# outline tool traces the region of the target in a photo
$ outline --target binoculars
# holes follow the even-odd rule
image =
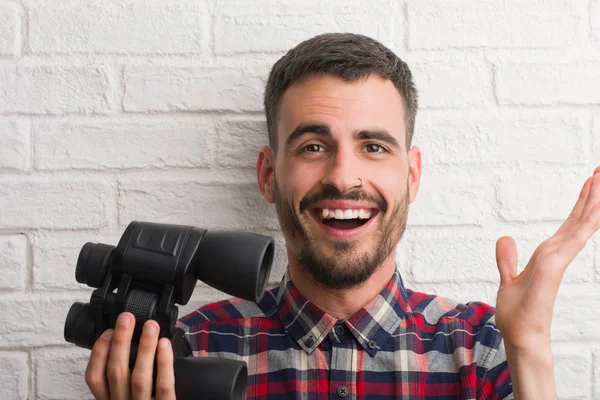
[[[208,357],[188,357],[192,352],[183,329],[175,326],[179,315],[176,304],[187,305],[198,279],[232,296],[259,302],[265,291],[273,260],[274,242],[271,237],[245,232],[211,231],[191,226],[173,225],[134,221],[129,224],[116,247],[101,243],[86,243],[80,251],[75,272],[77,282],[95,288],[88,303],[74,303],[69,310],[64,327],[65,341],[90,350],[105,329],[114,328],[118,314],[131,311],[136,321],[131,347],[129,363],[131,370],[135,364],[142,325],[149,319],[157,321],[160,327],[159,336],[170,338],[174,352],[175,390],[178,399],[222,399],[245,400],[247,381],[247,365],[240,361]]]

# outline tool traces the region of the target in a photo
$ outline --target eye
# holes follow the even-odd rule
[[[323,150],[322,146],[318,144],[309,144],[305,146],[300,149],[305,152],[319,152]]]
[[[378,144],[372,143],[371,144],[367,144],[365,147],[367,152],[370,153],[382,153],[387,151],[384,147]]]

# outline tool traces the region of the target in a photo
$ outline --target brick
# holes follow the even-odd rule
[[[408,260],[408,268],[411,278],[416,283],[429,282],[433,283],[462,282],[473,282],[479,284],[484,282],[499,283],[499,273],[494,261],[496,236],[491,237],[470,233],[458,234],[453,230],[444,230],[443,233],[437,233],[433,235],[421,235],[418,239],[409,241]]]
[[[600,339],[600,331],[597,329],[600,324],[600,317],[597,312],[598,307],[600,307],[600,297],[593,285],[566,285],[561,285],[554,309],[551,331],[551,338],[554,340],[569,341],[586,341]]]
[[[518,262],[518,271],[522,272],[541,243],[553,235],[560,225],[558,223],[552,226],[538,227],[529,227],[520,225],[495,229],[491,233],[479,234],[470,230],[460,231],[447,229],[432,231],[426,230],[407,235],[402,241],[408,246],[407,260],[403,270],[411,281],[420,286],[424,284],[428,287],[439,287],[441,294],[447,283],[459,285],[458,290],[453,290],[451,286],[450,294],[460,298],[460,284],[472,282],[472,286],[482,285],[484,289],[493,287],[497,290],[500,280],[495,260],[496,242],[503,236],[512,236],[517,244]],[[585,283],[594,281],[595,276],[594,263],[596,247],[591,240],[587,245],[573,260],[563,276],[563,283]],[[492,299],[495,304],[495,291]],[[466,294],[473,292],[469,290]],[[478,293],[489,293],[480,291]]]
[[[592,399],[596,399],[600,397],[600,348],[596,343],[592,348],[593,375],[592,392]]]
[[[216,160],[219,165],[227,167],[255,167],[257,158],[260,147],[268,144],[268,136],[266,122],[262,121],[242,120],[243,121],[232,120],[222,122],[217,125],[217,155]]]
[[[543,105],[581,104],[585,105],[592,104],[600,104],[600,77],[597,72],[600,68],[600,63],[595,61],[583,61],[578,62],[555,64],[527,63],[517,63],[497,64],[496,69],[496,94],[500,104]]]
[[[0,279],[0,288],[5,289],[21,289],[24,287],[26,272],[28,268],[28,247],[27,238],[23,235],[12,235],[10,236],[0,236],[0,264],[2,267],[2,279]]]
[[[15,59],[19,57],[21,50],[20,46],[21,38],[21,23],[19,10],[14,6],[10,4],[0,4],[0,58],[6,57],[11,59]]]
[[[238,111],[262,111],[262,98],[267,72],[220,69],[216,70],[192,67],[184,68],[162,67],[126,67],[124,71],[124,78],[125,91],[122,104],[125,111],[137,112],[146,111],[161,111],[165,112],[180,111],[219,111],[223,110]]]
[[[28,122],[5,119],[0,120],[0,142],[2,145],[0,148],[0,169],[5,169],[21,171],[29,171],[31,154],[30,147],[30,130]]]
[[[89,292],[82,292],[71,294],[51,294],[46,292],[34,293],[20,293],[0,296],[0,306],[3,311],[0,315],[0,347],[24,348],[28,347],[52,345],[63,345],[67,343],[64,339],[64,325],[67,314],[72,304],[77,301],[85,303],[89,301],[91,293],[91,288]]]
[[[29,36],[29,47],[33,53],[71,53],[174,54],[203,53],[207,40],[204,36],[205,27],[208,23],[209,16],[204,2],[198,1],[105,1],[93,0],[80,5],[67,0],[32,5],[30,9]]]
[[[69,347],[42,349],[36,352],[35,361],[35,371],[36,379],[37,399],[44,400],[65,400],[92,399],[94,398],[86,384],[84,375],[90,355],[90,350],[73,346]]]
[[[75,279],[75,273],[79,254],[83,245],[87,242],[103,243],[116,246],[123,232],[122,230],[110,230],[99,232],[72,232],[38,231],[33,234],[32,242],[34,265],[33,273],[34,289],[38,290],[51,289],[75,289],[88,288],[88,286],[79,284]]]
[[[597,231],[593,238],[591,240],[592,245],[595,249],[595,261],[596,277],[600,277],[600,235]],[[587,246],[590,246],[589,242]]]
[[[408,1],[409,49],[432,49],[497,47],[520,48],[540,47],[544,48],[561,47],[572,44],[581,37],[580,28],[582,17],[579,2],[567,0],[523,0],[504,2],[489,0],[474,2],[467,0],[448,2],[436,0]]]
[[[570,264],[563,277],[563,282],[582,283],[594,281],[595,270],[594,272],[595,247],[592,242],[589,242],[580,252]],[[534,252],[541,243],[553,235],[561,224],[557,224],[556,229],[544,233],[538,232],[523,231],[527,234],[519,235],[517,243],[519,259],[519,272],[523,269],[532,256]]]
[[[119,223],[124,226],[135,220],[141,220],[198,226],[205,229],[244,230],[256,231],[262,229],[277,229],[278,225],[274,208],[262,198],[256,184],[233,184],[205,183],[190,181],[154,181],[146,181],[124,182],[120,184],[119,199]]]
[[[499,211],[500,217],[507,221],[529,222],[549,220],[564,222],[568,216],[575,204],[585,181],[592,173],[588,169],[572,170],[533,167],[510,172],[500,178],[498,193]]]
[[[3,89],[0,93],[0,112],[11,113],[41,114],[82,113],[102,113],[108,111],[108,106],[106,96],[109,85],[104,67],[70,67],[48,66],[0,66],[0,80]]]
[[[490,103],[493,91],[490,67],[480,60],[430,60],[414,62],[407,61],[413,74],[415,84],[419,93],[419,104],[421,108],[446,108],[479,107],[486,103]]]
[[[47,228],[54,229],[77,228],[99,228],[105,226],[107,222],[107,215],[105,202],[113,197],[106,183],[97,182],[53,180],[26,179],[24,180],[5,180],[0,187],[0,220],[3,228]]]
[[[591,17],[590,19],[591,23],[592,35],[592,39],[596,41],[600,41],[600,0],[592,0],[591,7]]]
[[[325,32],[352,32],[369,36],[384,42],[389,39],[393,16],[392,2],[387,0],[374,3],[366,3],[359,0],[349,0],[344,2],[341,8],[339,3],[321,0],[314,2],[307,8],[305,4],[290,0],[281,1],[275,0],[259,0],[251,2],[231,2],[220,5],[215,18],[214,38],[215,52],[220,55],[250,52],[276,52],[289,50],[301,41]]]
[[[410,206],[408,217],[408,225],[437,225],[460,224],[480,224],[490,214],[493,201],[493,185],[488,175],[481,171],[474,170],[468,171],[462,169],[446,168],[441,172],[433,168],[423,170],[418,196]]]
[[[580,343],[561,343],[552,345],[553,358],[555,373],[555,379],[558,397],[564,399],[588,398],[592,384],[591,378],[592,374],[592,356],[589,345]]]
[[[465,304],[472,301],[482,302],[491,305],[495,305],[498,285],[494,283],[482,282],[445,282],[441,283],[427,282],[421,282],[417,283],[410,281],[403,275],[403,279],[405,279],[405,287],[417,292],[432,294],[457,302]],[[431,266],[427,266],[429,269]]]
[[[126,120],[59,121],[37,122],[32,126],[36,157],[34,162],[37,169],[85,169],[167,167],[192,167],[207,166],[211,153],[211,144],[215,142],[214,126],[207,119],[172,118],[168,120],[148,120],[132,121]]]
[[[27,399],[28,393],[29,367],[28,354],[22,351],[14,352],[2,351],[0,354],[0,398],[5,399]]]
[[[596,113],[594,117],[593,123],[592,134],[592,160],[600,160],[600,113]]]
[[[470,113],[466,115],[461,112],[424,112],[419,115],[415,130],[414,143],[420,147],[429,164],[491,165],[503,163],[519,163],[536,162],[566,164],[580,164],[586,161],[582,154],[587,154],[589,123],[586,114],[519,110],[513,111]]]

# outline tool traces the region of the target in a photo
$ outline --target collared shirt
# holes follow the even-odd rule
[[[512,386],[501,335],[494,323],[494,307],[478,302],[460,304],[441,297],[412,291],[404,287],[400,274],[397,270],[384,290],[349,319],[339,320],[323,311],[300,294],[286,273],[279,287],[267,291],[259,304],[235,298],[207,305],[180,319],[180,325],[186,331],[194,356],[220,357],[245,361],[248,367],[247,399],[424,399],[428,400],[457,399],[513,399]]]

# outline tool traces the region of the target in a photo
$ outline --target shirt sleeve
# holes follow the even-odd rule
[[[486,361],[486,372],[482,379],[479,392],[477,398],[479,400],[491,400],[514,399],[513,389],[503,341],[501,341],[497,349],[490,350],[490,353]]]

